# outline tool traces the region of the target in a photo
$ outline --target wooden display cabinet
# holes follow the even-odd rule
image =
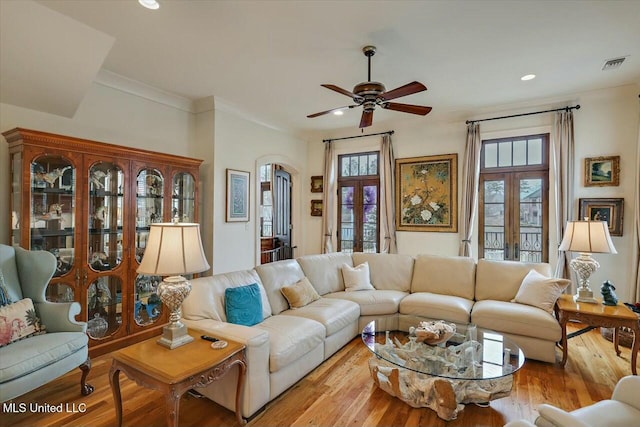
[[[136,271],[143,256],[151,223],[171,221],[175,216],[181,222],[197,222],[198,177],[201,160],[159,153],[25,129],[17,128],[3,133],[9,145],[11,187],[9,208],[10,214],[10,244],[28,249],[48,250],[56,256],[58,265],[46,291],[47,299],[54,302],[80,302],[81,309],[76,319],[88,322],[87,332],[90,338],[90,356],[96,356],[161,333],[162,326],[167,322],[168,314],[156,293],[161,277],[138,275]]]

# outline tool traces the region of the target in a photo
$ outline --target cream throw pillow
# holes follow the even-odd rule
[[[282,294],[288,302],[291,309],[301,308],[321,298],[320,296],[305,276],[303,279],[292,285],[288,286],[284,286],[280,289]]]
[[[343,264],[342,271],[346,292],[365,290],[373,290],[375,289],[370,282],[370,271],[368,262],[364,262],[356,267],[352,267],[347,264]]]
[[[571,282],[570,280],[558,278],[549,278],[532,269],[524,278],[517,294],[512,301],[513,302],[534,306],[542,309],[553,314],[554,305],[561,294]]]

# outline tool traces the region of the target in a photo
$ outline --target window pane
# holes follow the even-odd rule
[[[513,142],[513,166],[526,165],[527,163],[527,156],[526,158],[527,150],[527,140],[519,140]]]
[[[369,157],[369,175],[378,175],[378,155],[376,154],[370,154]]]
[[[504,197],[505,193],[504,188],[505,184],[503,180],[498,180],[494,181],[484,181],[484,199],[485,203],[504,202]]]
[[[341,176],[350,176],[350,158],[347,156],[343,157],[341,157],[341,164],[340,168],[341,172]]]
[[[528,140],[528,165],[542,164],[542,140],[539,138],[535,139]]]
[[[484,145],[485,167],[488,168],[497,167],[497,144],[493,143]]]
[[[511,141],[507,142],[500,142],[498,145],[498,167],[504,167],[511,166],[512,164]]]
[[[364,176],[368,175],[368,156],[366,155],[362,155],[360,156],[359,157],[359,175]]]
[[[359,164],[358,159],[360,159],[356,156],[352,156],[354,157],[350,157],[350,175],[353,176],[358,176],[359,168]]]

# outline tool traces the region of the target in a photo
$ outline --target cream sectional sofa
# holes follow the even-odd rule
[[[188,327],[205,331],[212,335],[246,344],[247,375],[243,392],[242,416],[249,417],[306,375],[359,334],[362,327],[372,320],[380,321],[385,329],[406,329],[415,324],[415,316],[436,320],[442,319],[456,323],[463,332],[468,323],[500,332],[514,340],[529,358],[549,362],[555,362],[555,343],[561,338],[561,329],[554,316],[539,308],[510,302],[515,296],[524,277],[532,268],[547,276],[553,275],[549,264],[531,264],[502,261],[474,260],[470,258],[427,255],[410,256],[394,254],[333,253],[307,256],[258,266],[254,269],[198,278],[192,281],[192,291],[182,306],[183,321]],[[226,323],[224,296],[227,288],[253,284],[259,284],[264,321],[251,327]],[[291,309],[279,289],[296,283],[306,276],[321,298],[301,308]],[[342,265],[356,266],[365,262],[369,264],[371,283],[376,290],[346,292],[341,270]],[[201,391],[204,395],[233,411],[237,372],[232,373]]]

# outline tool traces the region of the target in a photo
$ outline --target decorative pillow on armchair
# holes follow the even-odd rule
[[[288,302],[291,309],[301,308],[321,298],[320,296],[305,276],[303,279],[292,285],[288,286],[284,286],[280,289],[282,294]]]
[[[252,326],[263,321],[262,306],[262,301],[258,284],[256,283],[249,285],[225,289],[225,310],[228,322],[235,324],[247,326]]]
[[[0,307],[0,347],[7,345],[19,340],[33,335],[37,335],[45,332],[45,327],[41,323],[36,313],[32,300],[28,297],[14,303]]]
[[[347,264],[343,264],[342,271],[346,292],[365,290],[375,290],[370,281],[370,271],[368,262],[364,262],[356,267],[352,267]]]
[[[558,298],[571,282],[570,280],[558,278],[549,278],[532,269],[524,278],[516,296],[512,301],[513,302],[534,306],[542,309],[552,314],[554,306]]]

